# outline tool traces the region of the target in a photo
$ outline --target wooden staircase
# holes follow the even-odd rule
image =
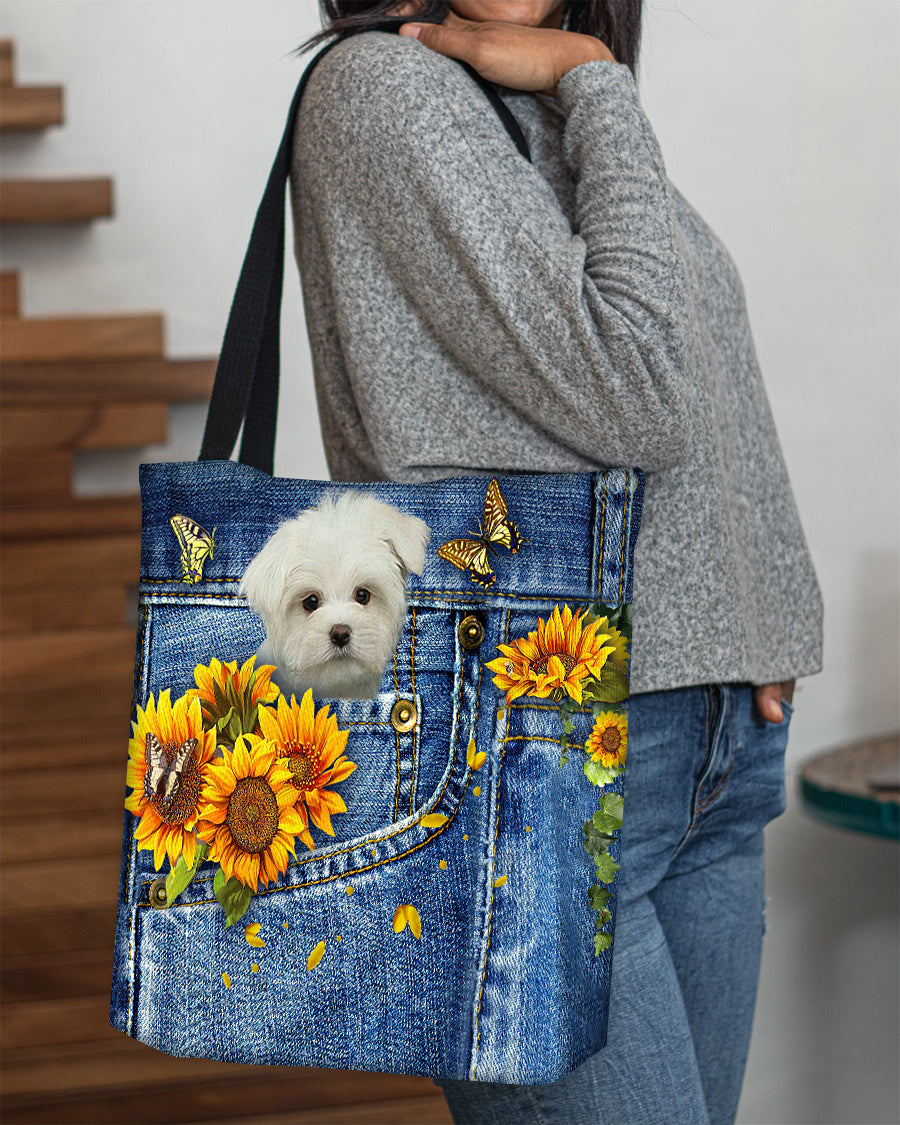
[[[2,617],[0,624],[0,866],[2,905],[0,928],[0,1046],[3,1074],[0,1112],[7,1123],[233,1122],[251,1123],[450,1123],[444,1097],[429,1079],[318,1069],[237,1066],[203,1060],[173,1059],[112,1030],[108,1017],[135,641],[135,585],[139,569],[140,503],[135,496],[76,498],[71,491],[74,457],[81,450],[132,447],[165,440],[168,403],[208,399],[216,360],[169,360],[163,352],[163,320],[159,314],[32,317],[22,314],[17,273],[0,273],[0,534]],[[85,222],[112,215],[112,185],[108,179],[0,182],[0,219],[4,222]],[[0,131],[49,128],[63,121],[61,88],[14,85],[12,43],[0,42]]]

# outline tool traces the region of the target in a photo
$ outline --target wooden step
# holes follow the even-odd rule
[[[80,590],[88,590],[94,587],[132,583],[138,581],[140,564],[140,540],[133,534],[68,538],[63,547],[58,540],[19,541],[7,544],[4,549],[0,588],[3,595],[33,591],[46,593],[59,586]],[[42,651],[47,642],[42,640],[38,644]]]
[[[20,732],[26,731],[35,725],[35,699],[40,696],[40,718],[46,729],[65,729],[70,721],[91,715],[99,725],[127,722],[132,710],[133,682],[133,654],[126,669],[124,663],[109,671],[103,667],[75,669],[71,678],[54,680],[49,689],[43,678],[33,681],[19,679],[0,683],[0,708],[4,721],[4,738],[16,740]],[[61,669],[54,669],[54,676],[61,675]],[[49,632],[38,636],[53,636]]]
[[[46,502],[61,502],[71,498],[72,479],[74,456],[71,452],[52,452],[39,454],[11,454],[2,457],[2,471],[0,475],[0,510],[9,505],[24,505]]]
[[[56,954],[52,959],[41,953],[17,957],[6,957],[0,975],[0,1003],[47,999],[54,997],[63,998],[109,994],[113,965],[113,949],[111,943],[108,949]]]
[[[7,132],[30,130],[38,130],[63,124],[63,88],[59,86],[19,86],[10,85],[1,87],[0,100],[0,131]]]
[[[130,717],[127,713],[115,720],[101,723],[92,716],[71,717],[66,726],[66,736],[71,745],[78,745],[79,762],[88,765],[114,765],[126,759],[128,742],[132,732]],[[36,723],[17,729],[4,721],[5,716],[0,716],[0,770],[4,773],[37,768],[38,763],[53,757],[58,751],[59,742],[55,731]]]
[[[3,343],[4,364],[63,363],[100,360],[161,358],[163,351],[163,316],[158,313],[122,314],[94,316],[16,318],[0,321]]]
[[[7,911],[7,903],[0,915],[0,942],[5,963],[8,958],[40,955],[50,959],[77,952],[111,949],[114,941],[115,928],[116,900],[114,895],[113,899],[97,907],[72,906],[64,912],[55,909],[38,911]]]
[[[113,216],[112,181],[109,177],[97,178],[35,179],[3,179],[0,183],[0,222],[14,224],[84,222]]]
[[[109,1023],[109,996],[101,994],[89,997],[58,998],[3,1004],[3,1020],[0,1026],[0,1046],[3,1050],[69,1043],[102,1042],[120,1035]]]
[[[0,41],[0,85],[5,86],[13,85],[14,80],[13,44],[11,39],[3,37]]]
[[[77,769],[66,766],[66,807],[77,811],[77,816],[110,814],[110,810],[115,810],[116,821],[121,829],[120,809],[127,795],[126,780],[127,744],[123,744],[120,762],[113,765],[90,766],[78,763]],[[56,785],[51,779],[58,765],[46,758],[37,769],[4,773],[2,791],[0,795],[0,814],[4,818],[4,832],[14,832],[16,818],[37,816],[49,812],[48,799],[52,800],[47,787]],[[75,813],[70,815],[70,826],[74,826]],[[77,747],[73,747],[73,754],[77,754]]]
[[[42,592],[30,592],[8,595],[3,598],[2,615],[2,634],[107,627],[120,627],[134,623],[134,610],[129,593],[120,586],[111,585],[88,590],[55,590],[51,597]]]
[[[132,448],[166,441],[168,409],[165,403],[156,402],[113,403],[104,405],[70,406],[22,406],[6,408],[0,416],[0,447],[5,452],[51,450],[72,450]]]
[[[54,910],[61,914],[72,908],[105,908],[114,910],[117,901],[120,866],[120,848],[115,854],[86,861],[67,858],[64,841],[60,841],[60,851],[55,859],[48,861],[4,864],[2,868],[4,913],[12,914]]]
[[[15,404],[62,403],[88,403],[132,400],[178,402],[202,402],[208,400],[213,385],[217,363],[216,359],[168,360],[160,358],[125,361],[105,360],[82,362],[47,363],[11,363],[4,347],[4,362],[0,369],[0,405],[4,408]]]
[[[125,1090],[132,1085],[152,1087],[193,1083],[205,1085],[208,1093],[207,1105],[219,1104],[217,1116],[260,1108],[259,1090],[280,1079],[286,1091],[263,1107],[268,1110],[296,1109],[346,1104],[351,1074],[336,1068],[265,1067],[194,1058],[174,1058],[115,1031],[109,1042],[37,1047],[3,1053],[4,1089],[7,1096],[32,1090],[55,1091],[82,1091],[105,1088]],[[379,1074],[353,1071],[354,1097],[364,1104],[387,1096],[417,1095],[436,1090],[429,1077]],[[202,1119],[189,1110],[186,1115],[180,1097],[175,1105],[168,1105],[168,1116],[152,1117],[139,1115],[132,1120],[183,1122]],[[214,1096],[226,1082],[232,1091],[220,1100]],[[258,1083],[252,1098],[240,1097],[240,1091]],[[299,1073],[303,1081],[294,1084]],[[284,1097],[291,1085],[290,1098]]]
[[[19,293],[18,274],[13,271],[1,271],[0,276],[0,318],[19,317]]]
[[[204,1125],[321,1125],[327,1121],[327,1125],[384,1125],[389,1122],[393,1125],[452,1125],[452,1117],[442,1090],[433,1094],[410,1098],[380,1100],[376,1102],[359,1103],[297,1111],[289,1109],[279,1113],[255,1113],[251,1107],[249,1116],[245,1113],[238,1117],[231,1116],[216,1118],[213,1122],[204,1117]],[[354,1093],[355,1078],[348,1079],[347,1097]]]
[[[45,1125],[49,1120],[59,1125],[90,1122],[94,1125],[121,1125],[122,1121],[151,1123],[178,1122],[182,1125],[201,1121],[206,1125],[387,1125],[453,1125],[444,1095],[427,1079],[423,1081],[437,1092],[411,1097],[364,1100],[300,1110],[296,1109],[299,1097],[296,1086],[313,1072],[300,1068],[292,1077],[285,1075],[233,1082],[218,1079],[212,1092],[200,1081],[185,1087],[155,1085],[151,1088],[88,1092],[83,1094],[43,1095],[0,1098],[6,1125]],[[345,1099],[356,1098],[360,1082],[359,1073],[346,1074]],[[286,1106],[279,1112],[267,1112],[274,1105]],[[270,1070],[256,1070],[266,1076]]]
[[[6,542],[19,539],[83,537],[101,535],[139,534],[141,529],[141,505],[139,497],[85,497],[34,505],[5,505],[0,512],[0,536]]]
[[[156,1085],[146,1091],[138,1089],[57,1096],[17,1097],[0,1100],[8,1125],[45,1125],[49,1120],[57,1125],[90,1122],[94,1125],[121,1125],[122,1121],[200,1123],[207,1125],[387,1125],[452,1125],[452,1119],[443,1094],[427,1079],[418,1079],[436,1092],[412,1097],[373,1099],[370,1094],[357,1101],[362,1076],[357,1073],[345,1074],[344,1103],[299,1110],[295,1108],[300,1098],[310,1093],[297,1094],[296,1084],[314,1072],[303,1068],[292,1072],[302,1079],[259,1067],[254,1081],[217,1080],[213,1093],[208,1094],[204,1083],[196,1081],[184,1088]],[[280,1112],[268,1112],[273,1105],[286,1106]],[[389,1082],[393,1076],[381,1076]]]
[[[52,859],[60,853],[60,840],[67,839],[66,854],[71,857],[84,859],[120,853],[122,838],[122,811],[105,808],[101,814],[80,815],[76,818],[68,811],[64,814],[48,814],[44,809],[31,816],[5,818],[0,843],[0,860],[5,864]],[[126,743],[122,743],[119,748],[120,763],[116,767],[120,777],[124,802],[127,757]],[[43,765],[45,780],[49,768],[57,760],[47,755]],[[4,774],[4,788],[7,780],[15,782],[20,774]],[[79,768],[92,769],[79,762]],[[107,773],[115,768],[107,766]]]

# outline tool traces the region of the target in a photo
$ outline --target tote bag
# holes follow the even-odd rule
[[[625,775],[633,558],[645,481],[637,467],[572,474],[478,474],[414,485],[385,481],[353,484],[273,477],[286,182],[295,115],[308,74],[334,42],[314,57],[302,77],[257,217],[229,316],[199,461],[141,466],[142,530],[139,614],[110,1018],[116,1029],[173,1056],[527,1084],[554,1082],[605,1045]],[[488,84],[468,66],[525,158],[529,151],[515,120]],[[240,459],[229,460],[242,424]]]

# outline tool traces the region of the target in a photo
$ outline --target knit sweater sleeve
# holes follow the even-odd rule
[[[378,276],[390,278],[375,324],[345,307],[346,364],[360,364],[353,377],[364,416],[367,403],[365,363],[374,361],[365,333],[382,340],[396,329],[395,347],[402,352],[411,333],[423,333],[430,347],[461,370],[487,400],[493,398],[578,456],[595,463],[637,465],[651,472],[685,462],[690,449],[695,392],[688,348],[690,311],[669,186],[658,144],[639,101],[629,68],[610,61],[589,61],[569,71],[558,84],[557,101],[565,116],[564,153],[576,184],[575,219],[570,224],[547,182],[516,150],[481,91],[456,62],[436,54],[414,39],[371,32],[339,45],[318,65],[305,94],[294,152],[314,220],[328,250],[331,287],[340,290],[354,264],[378,261]],[[368,429],[378,431],[378,417],[363,418]]]

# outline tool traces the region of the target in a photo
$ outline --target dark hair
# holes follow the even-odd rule
[[[627,65],[636,81],[636,70],[640,41],[642,0],[563,0],[562,29],[600,38],[610,50],[617,62]],[[449,9],[449,0],[423,0],[416,16],[389,15],[389,9],[397,4],[397,0],[319,0],[324,28],[307,39],[292,53],[299,55],[333,36],[342,38],[371,29],[390,31],[409,21],[442,23]]]

